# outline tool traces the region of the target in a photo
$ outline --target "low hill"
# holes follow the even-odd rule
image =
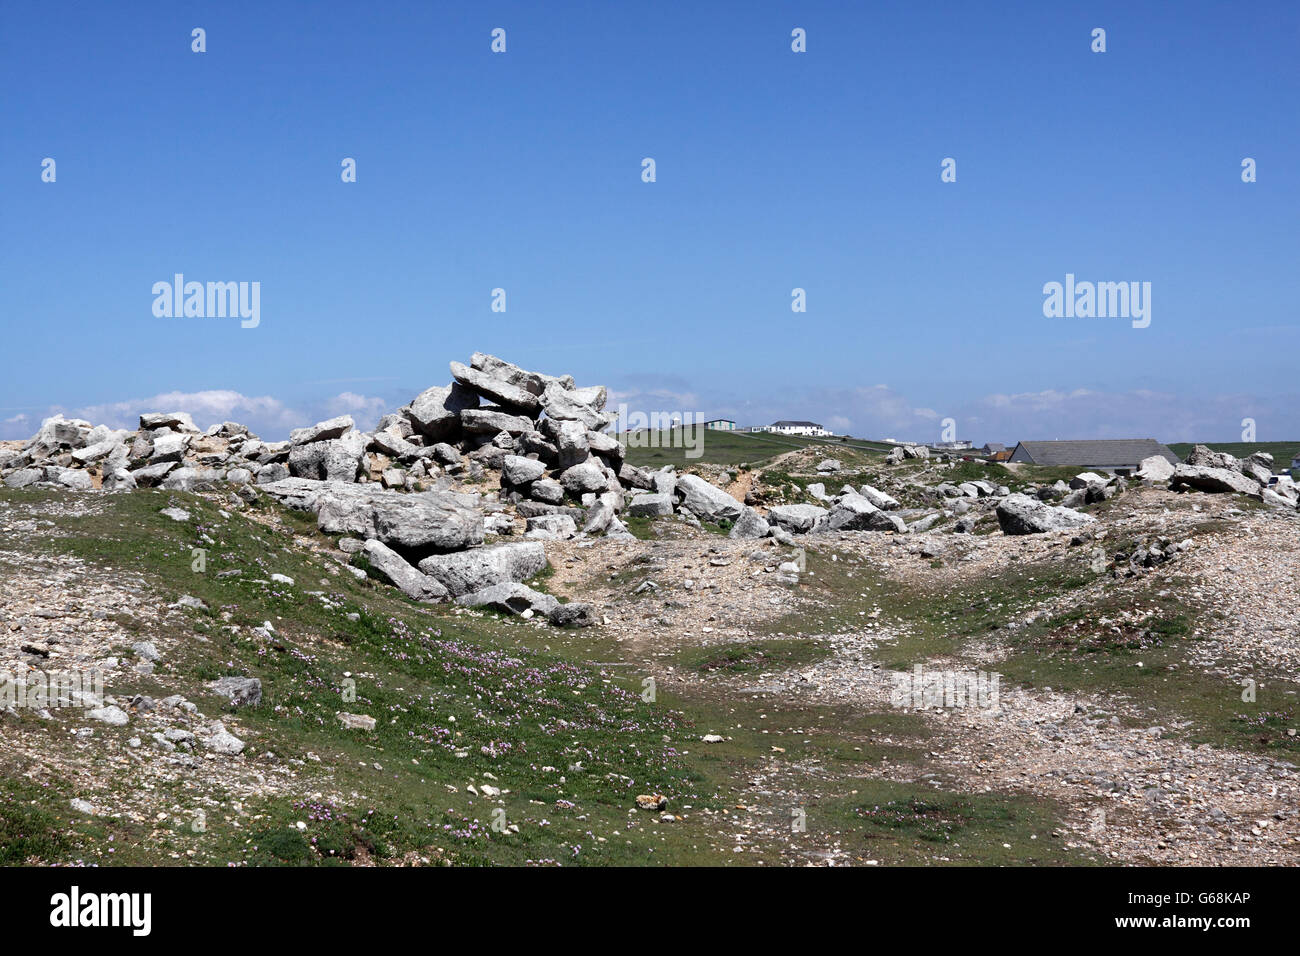
[[[834,457],[837,450],[848,449],[882,455],[893,446],[883,443],[843,437],[819,438],[733,431],[705,431],[683,435],[680,429],[627,435],[627,461],[639,467],[659,468],[669,464],[681,468],[696,464],[733,465],[743,463],[758,464],[790,451],[811,447],[825,447],[828,457]],[[699,456],[689,457],[687,451],[700,451]],[[687,442],[697,446],[691,449],[684,447]]]

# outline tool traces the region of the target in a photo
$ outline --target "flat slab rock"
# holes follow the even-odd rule
[[[1180,464],[1175,467],[1170,483],[1171,488],[1189,487],[1204,491],[1217,493],[1234,492],[1257,498],[1261,498],[1261,486],[1258,482],[1236,470],[1198,465]]]
[[[1064,507],[1052,506],[1024,494],[1012,494],[997,505],[996,514],[1003,534],[1018,535],[1040,533],[1056,530],[1071,529],[1094,523],[1096,519],[1089,515]]]
[[[420,561],[418,567],[423,574],[436,580],[453,596],[457,597],[503,583],[518,583],[533,577],[548,567],[544,545],[531,541],[476,548],[454,553],[433,555]]]
[[[654,517],[671,515],[673,511],[673,499],[671,495],[648,493],[634,496],[628,506],[628,514],[632,516],[639,516]]]
[[[341,712],[336,715],[341,725],[345,729],[368,731],[374,731],[377,724],[376,718],[369,715],[363,715]]]
[[[807,504],[778,505],[770,509],[767,518],[769,523],[792,533],[800,534],[813,532],[827,523],[829,513],[826,509]]]
[[[592,626],[597,622],[595,609],[590,605],[579,602],[562,603],[552,596],[517,583],[505,583],[492,586],[457,598],[456,603],[466,606],[487,607],[501,612],[531,617],[544,616],[556,627],[581,627]]]
[[[510,582],[495,585],[456,597],[456,604],[474,607],[486,607],[507,613],[522,614],[527,611],[547,616],[561,603],[554,597],[519,583]]]
[[[262,485],[262,489],[292,506],[316,512],[320,530],[328,534],[346,534],[379,541],[403,553],[421,553],[457,550],[481,544],[485,538],[483,514],[477,510],[478,496],[433,491],[413,493],[381,490],[372,486],[291,478]]]
[[[739,518],[745,509],[743,504],[723,490],[694,475],[681,475],[676,478],[675,492],[682,497],[682,506],[699,518],[714,521],[725,520],[734,521]]]
[[[413,567],[399,554],[378,540],[366,540],[362,549],[371,566],[384,578],[414,600],[431,603],[446,600],[450,593],[442,584]]]

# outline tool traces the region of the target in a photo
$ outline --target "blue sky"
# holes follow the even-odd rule
[[[1243,417],[1254,417],[1261,441],[1300,437],[1300,126],[1300,5],[1289,3],[452,3],[264,3],[7,4],[1,29],[0,300],[7,371],[0,383],[0,438],[28,437],[52,410],[113,422],[170,403],[206,422],[234,417],[271,437],[339,410],[369,421],[448,377],[447,362],[479,350],[610,390],[636,410],[693,412],[751,423],[805,417],[856,435],[937,439],[944,416],[973,441],[1084,437],[1238,440]],[[151,286],[180,272],[189,280],[261,282],[261,325],[243,330],[236,319],[155,318]],[[1042,286],[1069,273],[1082,280],[1151,282],[1152,320],[1044,318]],[[357,183],[340,182],[342,158],[357,159]],[[507,53],[490,52],[492,28],[507,30]],[[944,157],[957,159],[957,183],[939,181]],[[807,290],[807,313],[791,313],[792,288]],[[1241,182],[1242,158],[1257,160],[1258,182]],[[191,52],[192,28],[207,30],[207,53]],[[491,289],[506,289],[507,312],[491,312]],[[793,28],[807,30],[807,53],[791,52]],[[42,158],[56,159],[57,182],[41,182]],[[657,182],[641,182],[642,158],[656,159]],[[1090,51],[1093,28],[1106,29],[1107,52]]]

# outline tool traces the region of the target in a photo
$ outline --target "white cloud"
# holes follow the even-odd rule
[[[640,390],[627,390],[607,389],[606,410],[617,411],[620,404],[626,404],[630,412],[693,412],[702,411],[699,398],[694,391],[677,391],[666,388],[652,388]]]
[[[194,392],[173,391],[146,397],[78,407],[52,406],[39,414],[20,414],[0,422],[0,439],[18,439],[32,437],[43,419],[59,414],[117,428],[136,429],[141,412],[189,412],[200,429],[225,421],[239,422],[268,440],[284,439],[291,429],[343,414],[352,414],[359,428],[370,428],[389,407],[385,399],[346,392],[325,399],[308,401],[301,406],[291,406],[273,396],[247,396],[235,390],[206,390]]]
[[[977,441],[994,440],[1001,441],[1104,438],[1156,438],[1165,442],[1190,441],[1239,441],[1244,417],[1256,419],[1258,440],[1285,440],[1300,431],[1294,398],[1265,399],[1245,394],[1198,394],[1193,397],[1144,389],[1116,392],[1077,388],[1070,390],[1053,389],[1013,394],[992,394],[979,399],[956,416],[963,435]]]
[[[343,392],[328,400],[324,405],[330,413],[330,417],[351,413],[361,427],[368,427],[379,419],[387,411],[389,403],[384,398],[364,396],[353,392]]]

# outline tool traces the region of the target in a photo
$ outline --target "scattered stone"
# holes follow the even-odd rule
[[[653,517],[667,516],[673,514],[673,500],[670,495],[649,493],[635,496],[628,505],[628,514],[632,516]]]
[[[535,459],[521,457],[516,455],[506,455],[503,461],[502,472],[503,481],[512,485],[525,485],[543,476],[546,470],[545,464]]]
[[[217,754],[233,756],[242,753],[245,747],[245,743],[225,729],[224,724],[218,721],[213,723],[210,733],[199,739],[203,746]]]
[[[336,715],[341,725],[344,729],[370,732],[375,730],[377,723],[376,718],[372,716],[341,712]]]
[[[754,509],[750,507],[745,507],[729,532],[729,537],[735,539],[757,539],[767,537],[771,530],[769,523]]]
[[[1254,480],[1233,469],[1187,464],[1181,464],[1175,467],[1170,483],[1171,489],[1190,488],[1211,492],[1233,492],[1250,496],[1262,500],[1261,486]],[[1211,456],[1220,457],[1219,453],[1210,453]]]
[[[256,707],[262,700],[262,688],[260,680],[256,678],[236,677],[227,676],[219,679],[206,685],[212,690],[221,696],[228,698],[234,707]]]
[[[114,726],[124,726],[130,721],[126,712],[119,707],[111,705],[90,710],[87,714],[88,718]]]
[[[556,626],[573,628],[594,626],[597,622],[595,609],[589,604],[579,602],[559,603],[548,615],[550,623]]]
[[[295,429],[290,431],[290,443],[294,446],[298,446],[340,438],[354,429],[354,421],[350,415],[342,415],[307,428]]]

